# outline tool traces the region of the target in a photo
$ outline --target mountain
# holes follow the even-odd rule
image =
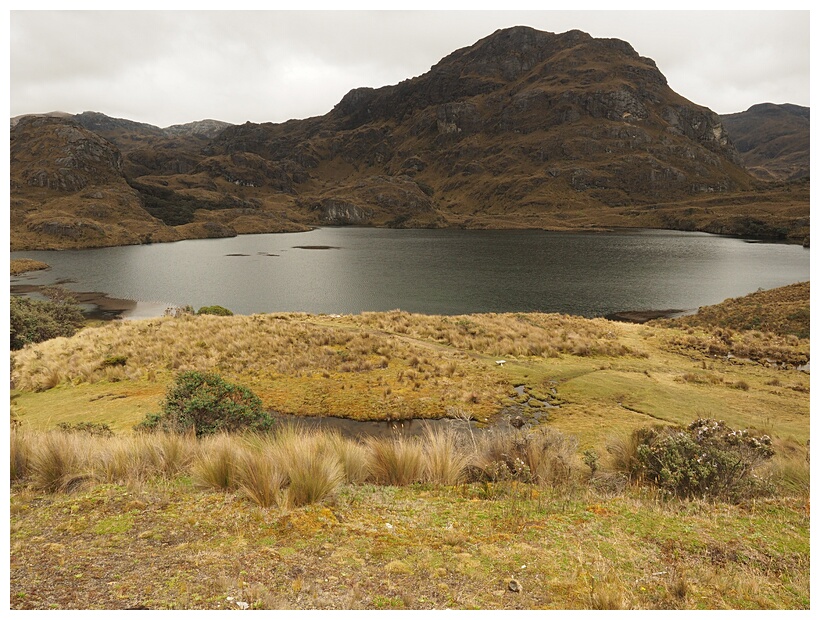
[[[722,121],[740,154],[745,165],[751,173],[760,178],[768,180],[793,180],[810,176],[810,108],[789,104],[762,103],[751,107],[744,112],[720,116]]]
[[[555,35],[523,26],[499,31],[442,59],[424,74],[387,87],[352,89],[327,115],[282,123],[230,125],[207,121],[164,129],[89,112],[57,121],[96,133],[122,154],[116,182],[135,192],[146,216],[162,221],[171,237],[214,236],[347,224],[402,227],[541,228],[564,229],[643,226],[798,239],[808,235],[808,184],[787,188],[770,186],[750,175],[718,115],[674,93],[652,60],[640,56],[628,43],[614,39],[597,39],[577,30]],[[30,186],[22,181],[12,189],[12,199],[34,205]],[[60,152],[40,149],[37,160],[59,168]],[[12,225],[12,245],[20,234]],[[23,159],[11,158],[13,171]]]
[[[120,149],[100,134],[116,134],[120,143],[129,142],[140,144],[156,139],[150,151],[154,163],[162,156],[164,144],[170,154],[170,161],[184,161],[186,150],[179,145],[169,148],[170,141],[150,125],[86,113],[74,117],[61,115],[28,115],[15,120],[10,131],[10,234],[12,250],[80,248],[172,241],[191,238],[236,236],[235,229],[206,214],[197,218],[192,217],[174,227],[153,216],[148,198],[133,186],[126,171],[135,167],[143,151],[135,147],[125,158]],[[213,208],[210,204],[203,202],[188,205],[191,212],[199,208]],[[305,229],[289,223],[276,222],[283,229]],[[97,129],[93,131],[78,123],[78,119]],[[225,198],[226,203],[230,203],[236,198]]]
[[[122,157],[120,151],[103,138],[62,117],[45,115],[21,117],[11,129],[10,152],[10,177],[11,191],[10,214],[11,249],[36,248],[92,247],[96,245],[129,244],[178,239],[173,230],[144,211],[139,193],[128,185],[122,173]]]

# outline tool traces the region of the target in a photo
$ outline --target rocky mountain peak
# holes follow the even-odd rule
[[[751,218],[744,202],[731,214],[688,206],[754,188],[756,181],[744,167],[734,143],[742,134],[736,128],[728,133],[719,116],[674,92],[654,62],[620,39],[598,39],[578,30],[556,34],[518,26],[500,30],[446,56],[423,74],[390,86],[352,88],[327,115],[278,123],[230,125],[209,119],[164,128],[85,111],[59,136],[43,124],[38,138],[35,125],[57,120],[21,120],[22,130],[12,134],[12,222],[20,239],[36,228],[28,205],[43,200],[39,187],[52,191],[51,208],[65,213],[65,191],[76,188],[76,213],[89,209],[82,187],[105,178],[128,205],[142,203],[141,232],[159,240],[160,233],[148,215],[162,220],[168,237],[293,230],[315,225],[522,227],[651,226],[804,238],[809,225],[802,206],[791,214]],[[110,164],[87,176],[93,165],[78,154],[66,155],[66,144],[79,144],[85,132],[96,134],[101,145],[86,149]],[[808,125],[808,114],[767,103],[754,118],[770,117],[777,110]],[[772,136],[782,136],[786,122],[765,123]],[[760,157],[769,157],[782,143],[772,139]],[[792,166],[783,171],[793,178],[800,170]],[[752,129],[765,126],[753,119],[745,123]]]

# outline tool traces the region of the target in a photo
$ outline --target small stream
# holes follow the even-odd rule
[[[414,418],[402,420],[368,420],[364,421],[332,416],[300,416],[276,413],[272,416],[280,423],[293,425],[310,430],[337,431],[346,438],[361,439],[372,437],[383,438],[394,437],[398,435],[406,437],[416,437],[423,436],[427,427],[434,431],[444,429],[449,427],[459,433],[478,433],[482,431],[475,421],[469,421],[445,418],[439,419],[426,419]]]

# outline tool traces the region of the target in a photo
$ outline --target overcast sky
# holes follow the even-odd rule
[[[653,58],[674,91],[721,114],[743,111],[758,102],[809,104],[809,11],[449,11],[270,11],[266,12],[66,11],[10,11],[10,115],[59,111],[74,113],[94,111],[164,127],[208,118],[231,122],[276,122],[325,114],[351,89],[362,86],[380,87],[422,74],[448,53],[473,43],[498,29],[520,24],[555,33],[578,28],[596,37],[613,37],[629,41],[639,54]]]

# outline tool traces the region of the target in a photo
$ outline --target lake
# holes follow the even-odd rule
[[[161,315],[169,305],[220,305],[240,314],[294,311],[341,314],[399,309],[431,315],[494,312],[556,312],[593,317],[621,311],[677,309],[687,311],[756,291],[809,280],[809,250],[797,245],[756,242],[701,233],[652,230],[634,230],[602,233],[552,232],[545,231],[405,230],[362,228],[324,228],[302,233],[263,234],[159,244],[80,250],[11,252],[11,258],[27,257],[47,262],[52,268],[11,278],[12,293],[28,292],[39,286],[61,282],[72,291],[102,293],[116,300],[108,305],[131,318]]]

